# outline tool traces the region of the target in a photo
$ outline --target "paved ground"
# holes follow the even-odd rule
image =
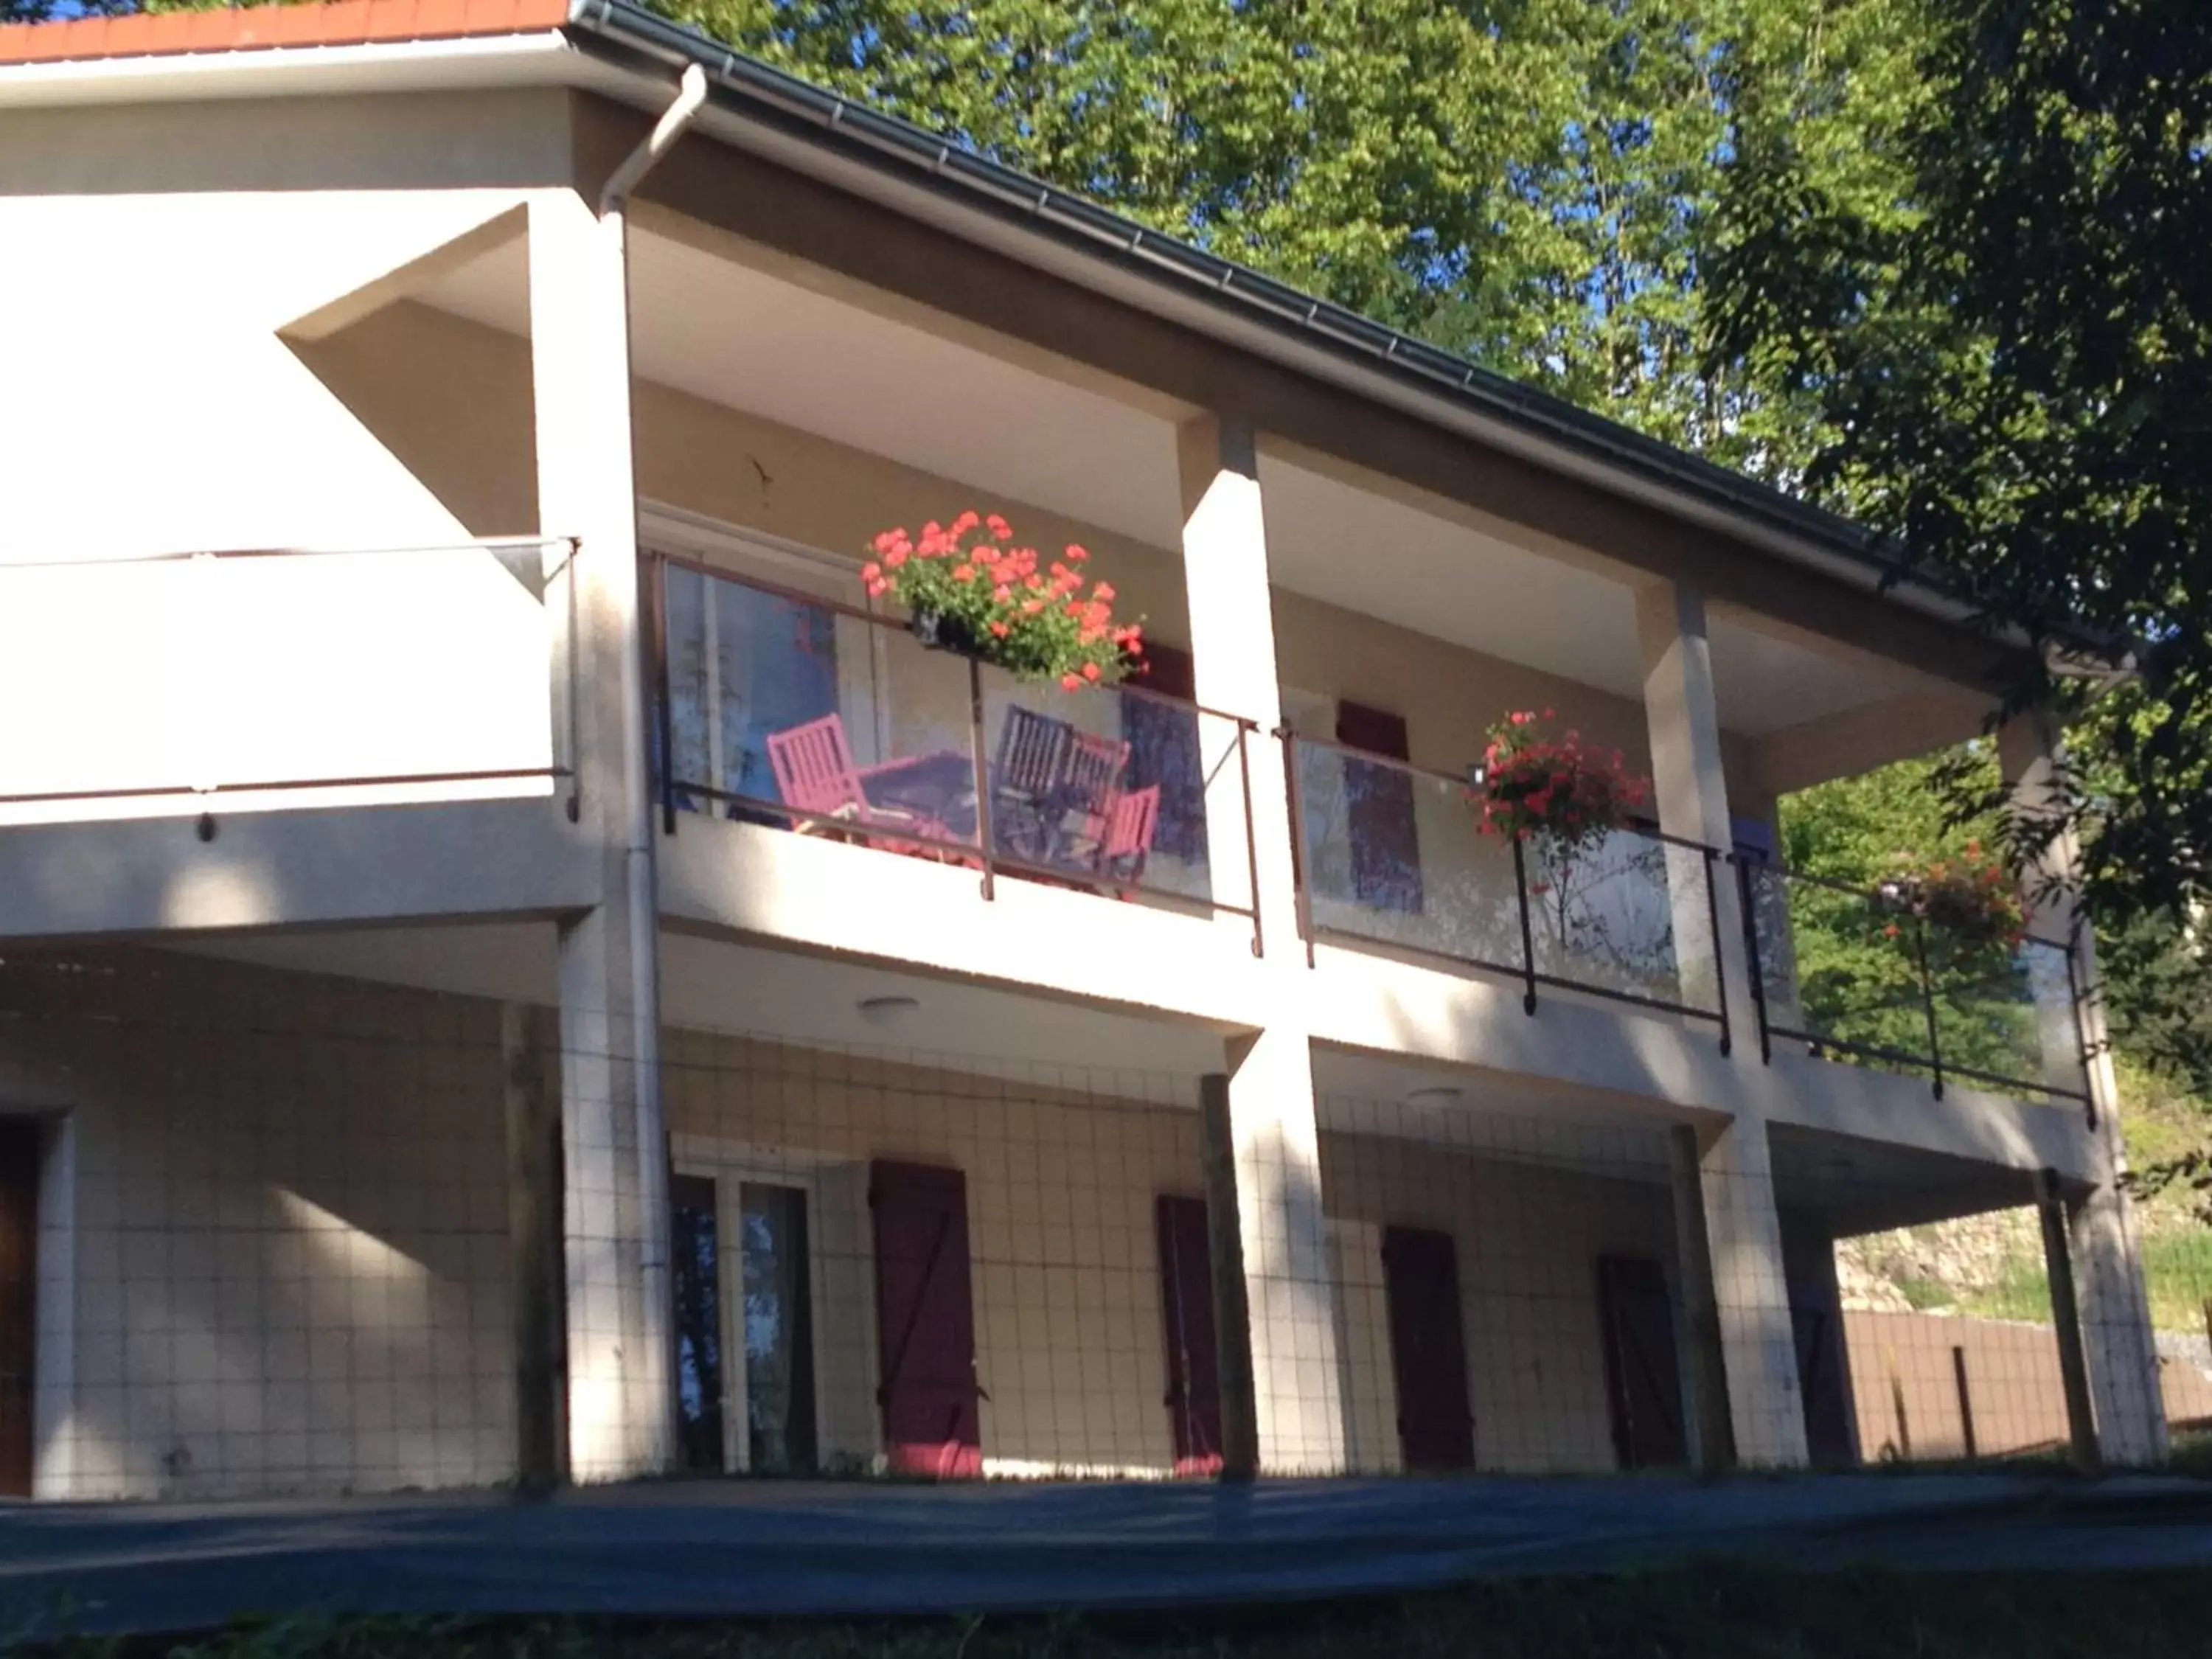
[[[1820,1567],[1875,1561],[1910,1568],[2086,1570],[2212,1564],[2212,1484],[2161,1478],[2120,1478],[2092,1486],[2027,1476],[1863,1476],[1741,1479],[1710,1486],[1673,1478],[1268,1482],[1243,1492],[1204,1486],[978,1486],[949,1488],[856,1484],[668,1484],[573,1492],[532,1504],[485,1493],[332,1502],[0,1507],[0,1638],[62,1621],[82,1632],[187,1630],[245,1612],[325,1609],[666,1614],[951,1613],[1255,1600],[1407,1589],[1471,1576],[1595,1571],[1710,1554],[1749,1555]]]

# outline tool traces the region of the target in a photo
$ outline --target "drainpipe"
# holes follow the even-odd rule
[[[657,852],[653,831],[649,750],[645,735],[649,702],[645,681],[643,568],[634,570],[631,611],[620,642],[621,696],[626,744],[622,863],[630,931],[630,1046],[635,1102],[641,1243],[639,1288],[644,1302],[643,1338],[661,1357],[659,1376],[666,1383],[666,1437],[655,1433],[655,1462],[664,1468],[673,1467],[676,1393],[670,1153],[660,1092]],[[682,135],[708,97],[705,72],[696,64],[685,68],[673,98],[645,139],[610,176],[598,202],[601,233],[612,238],[623,268],[625,378],[631,356],[626,210],[632,192]],[[632,419],[630,467],[635,477],[635,422]]]
[[[599,216],[603,219],[624,213],[630,194],[683,134],[707,100],[708,89],[703,69],[696,63],[687,66],[681,76],[675,97],[659,118],[650,134],[631,153],[608,179],[599,198]]]

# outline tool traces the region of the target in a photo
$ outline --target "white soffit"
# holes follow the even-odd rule
[[[970,485],[985,495],[1042,507],[1171,550],[1180,535],[1173,427],[1159,416],[671,239],[633,230],[633,359],[641,378]],[[1638,700],[1642,675],[1632,590],[1626,585],[1272,456],[1262,457],[1271,564],[1281,586],[1485,653]],[[1723,726],[1753,737],[1876,701],[1927,681],[1870,654],[1795,640],[1724,614],[1714,617],[1711,640]],[[420,296],[440,309],[520,335],[528,332],[526,252],[518,240],[449,274]]]

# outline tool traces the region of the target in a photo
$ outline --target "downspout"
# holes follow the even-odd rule
[[[659,1358],[665,1388],[665,1418],[655,1413],[652,1461],[664,1471],[675,1464],[677,1402],[670,1148],[661,1096],[657,854],[652,809],[651,746],[646,735],[652,703],[646,684],[644,568],[639,558],[634,518],[629,617],[621,638],[619,672],[625,733],[623,875],[630,929],[629,1048],[632,1058],[640,1219],[639,1291],[642,1299],[641,1337]],[[684,69],[673,98],[648,134],[606,180],[597,205],[601,234],[613,239],[622,270],[624,380],[632,358],[626,214],[629,197],[647,173],[675,144],[708,99],[705,72],[695,64]],[[630,418],[630,462],[635,514],[635,425]]]
[[[696,63],[687,65],[679,80],[676,94],[645,140],[635,148],[608,179],[599,198],[598,211],[602,221],[624,213],[631,193],[687,129],[708,97],[708,88],[703,68]]]

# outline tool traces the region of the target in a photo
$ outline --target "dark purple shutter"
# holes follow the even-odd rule
[[[1140,696],[1120,697],[1123,735],[1132,747],[1127,772],[1132,791],[1157,786],[1162,793],[1152,849],[1167,855],[1203,863],[1207,852],[1204,788],[1196,713]],[[1149,641],[1144,647],[1146,670],[1133,684],[1164,696],[1194,702],[1194,665],[1188,652]]]
[[[1398,1425],[1405,1467],[1413,1472],[1445,1472],[1469,1469],[1474,1465],[1474,1433],[1455,1244],[1449,1233],[1394,1226],[1384,1231],[1382,1247],[1387,1305],[1398,1399]]]
[[[29,1497],[33,1475],[33,1359],[40,1133],[34,1123],[0,1121],[0,1497]]]
[[[1221,1412],[1206,1208],[1204,1200],[1162,1194],[1156,1207],[1167,1381],[1167,1399],[1177,1474],[1212,1474],[1220,1470]]]
[[[1597,1261],[1598,1289],[1613,1437],[1620,1466],[1625,1469],[1675,1467],[1687,1462],[1687,1444],[1671,1308],[1664,1273],[1658,1262],[1645,1258],[1604,1256]]]
[[[947,1478],[975,1476],[981,1466],[964,1177],[959,1170],[878,1160],[871,1166],[870,1200],[873,1223],[881,1382],[878,1390],[887,1456],[892,1472]]]
[[[1401,769],[1346,757],[1344,763],[1346,818],[1353,895],[1360,902],[1376,908],[1417,915],[1423,908],[1423,890],[1416,821],[1413,778]],[[1401,715],[1344,701],[1338,707],[1336,739],[1349,747],[1401,760],[1409,759],[1407,727]]]
[[[1832,1298],[1819,1286],[1793,1283],[1790,1287],[1791,1315],[1810,1460],[1816,1468],[1846,1468],[1857,1462],[1841,1323]]]

